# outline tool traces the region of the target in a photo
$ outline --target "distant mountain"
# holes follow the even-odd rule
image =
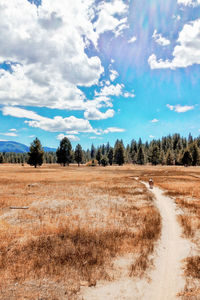
[[[57,149],[49,147],[43,147],[44,151],[47,152],[56,152]]]
[[[0,152],[11,152],[20,153],[24,153],[29,151],[29,147],[23,144],[17,142],[9,141],[0,141]],[[45,147],[43,147],[44,151],[46,152],[50,151],[55,152],[56,150],[55,148]]]

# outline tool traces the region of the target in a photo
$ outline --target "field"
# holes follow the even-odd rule
[[[174,198],[180,210],[179,221],[183,229],[183,235],[192,240],[195,246],[196,253],[185,260],[184,265],[187,284],[182,294],[183,299],[190,299],[191,295],[198,298],[198,288],[200,269],[200,260],[199,256],[200,244],[200,168],[135,166],[131,165],[120,167],[96,167],[76,166],[62,167],[55,165],[45,165],[36,169],[29,166],[11,165],[0,165],[0,206],[1,210],[0,219],[0,299],[79,299],[82,286],[95,286],[99,280],[112,281],[118,276],[114,260],[131,254],[131,260],[127,270],[130,278],[144,278],[153,266],[153,255],[161,233],[161,219],[160,214],[154,203],[154,196],[141,181],[147,181],[151,176],[154,180],[155,185],[161,187],[169,195]],[[28,209],[15,209],[20,207]]]

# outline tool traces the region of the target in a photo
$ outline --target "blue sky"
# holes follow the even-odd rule
[[[129,1],[115,0],[109,1],[81,0],[45,0],[41,1],[15,0],[0,0],[0,119],[1,125],[0,140],[13,140],[29,145],[36,135],[45,146],[57,147],[61,138],[67,136],[74,146],[79,142],[85,149],[93,143],[97,145],[109,141],[112,145],[117,138],[123,139],[125,144],[140,137],[145,141],[177,132],[186,137],[190,132],[195,136],[200,135],[200,107],[199,102],[200,82],[200,0],[139,0]]]

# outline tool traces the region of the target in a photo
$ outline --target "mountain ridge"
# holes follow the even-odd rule
[[[0,152],[6,152],[21,153],[25,153],[29,151],[29,147],[27,145],[13,141],[0,141]],[[55,152],[56,150],[55,148],[47,147],[43,147],[44,151],[47,152],[51,152],[49,151]]]

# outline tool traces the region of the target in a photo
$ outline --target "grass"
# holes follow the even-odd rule
[[[83,281],[89,285],[95,285],[97,280],[103,279],[112,280],[108,271],[112,266],[113,258],[133,252],[135,258],[130,269],[130,276],[143,276],[151,264],[151,255],[154,250],[154,246],[160,235],[161,226],[160,215],[154,205],[152,196],[143,185],[133,178],[138,172],[134,166],[114,167],[104,168],[100,167],[72,166],[63,168],[56,165],[46,166],[36,169],[26,166],[1,165],[0,170],[0,206],[1,210],[0,221],[0,289],[1,299],[41,299],[75,299]],[[29,206],[29,210],[10,210],[9,206]]]

